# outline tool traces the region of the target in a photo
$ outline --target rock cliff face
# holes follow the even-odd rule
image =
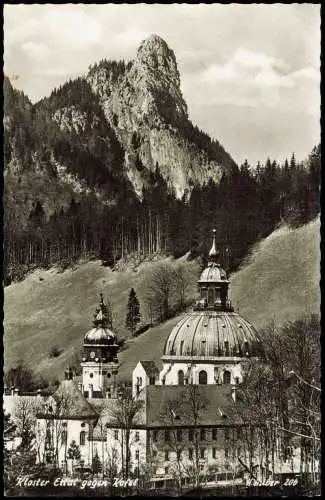
[[[193,184],[206,182],[211,178],[218,182],[225,168],[233,166],[234,162],[217,142],[211,144],[211,152],[200,145],[200,131],[192,125],[188,119],[187,106],[180,89],[180,77],[174,52],[168,46],[164,40],[154,35],[141,43],[138,49],[136,58],[118,73],[113,71],[111,67],[103,62],[90,69],[87,79],[94,93],[98,97],[106,118],[114,130],[125,151],[125,165],[127,174],[139,195],[146,177],[145,173],[158,167],[169,186],[174,188],[177,196],[181,197],[186,189],[190,189]]]
[[[160,37],[153,35],[140,44],[135,59],[129,63],[104,60],[90,67],[86,77],[70,81],[52,92],[50,96],[33,105],[24,94],[13,89],[7,77],[4,86],[5,173],[7,182],[6,196],[13,201],[11,207],[20,205],[15,200],[24,198],[29,208],[37,198],[45,206],[49,205],[48,215],[56,209],[68,206],[72,197],[78,199],[91,194],[98,200],[107,205],[114,204],[122,191],[127,196],[136,196],[141,199],[143,187],[149,184],[150,174],[158,168],[167,185],[179,198],[195,184],[202,184],[211,178],[218,182],[223,172],[227,172],[236,165],[219,143],[193,125],[188,118],[187,106],[180,88],[180,77],[174,53]]]

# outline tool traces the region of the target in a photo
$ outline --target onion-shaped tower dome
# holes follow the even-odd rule
[[[100,303],[94,315],[93,328],[86,333],[83,344],[84,356],[83,361],[91,360],[109,362],[113,360],[117,363],[117,354],[118,348],[117,337],[111,329],[110,315],[109,310],[103,299],[103,295],[100,293]]]
[[[109,345],[114,344],[116,340],[116,336],[113,332],[109,327],[109,311],[107,306],[104,302],[102,293],[100,296],[100,304],[95,313],[93,323],[93,328],[87,332],[84,338],[84,344],[105,344]]]

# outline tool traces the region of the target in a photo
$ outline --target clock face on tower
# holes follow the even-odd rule
[[[91,351],[90,354],[90,358],[93,359],[94,359],[96,355],[94,351]]]

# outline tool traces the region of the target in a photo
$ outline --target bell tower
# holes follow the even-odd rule
[[[82,369],[82,391],[84,395],[90,399],[94,398],[114,397],[116,392],[116,377],[118,373],[119,364],[117,356],[118,348],[116,335],[110,330],[109,312],[108,308],[103,299],[103,295],[100,293],[100,303],[94,315],[93,328],[87,332],[84,338],[83,349],[83,356],[81,365]]]
[[[221,266],[219,262],[219,257],[220,253],[216,247],[216,230],[213,228],[213,240],[209,255],[208,266],[202,273],[199,281],[198,282],[200,293],[200,300],[195,305],[194,310],[200,310],[204,309],[218,311],[225,311],[232,312],[233,308],[228,297],[229,282],[225,271]]]

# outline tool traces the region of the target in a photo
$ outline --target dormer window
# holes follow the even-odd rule
[[[184,355],[183,354],[184,341],[182,340],[180,344],[180,355]]]

